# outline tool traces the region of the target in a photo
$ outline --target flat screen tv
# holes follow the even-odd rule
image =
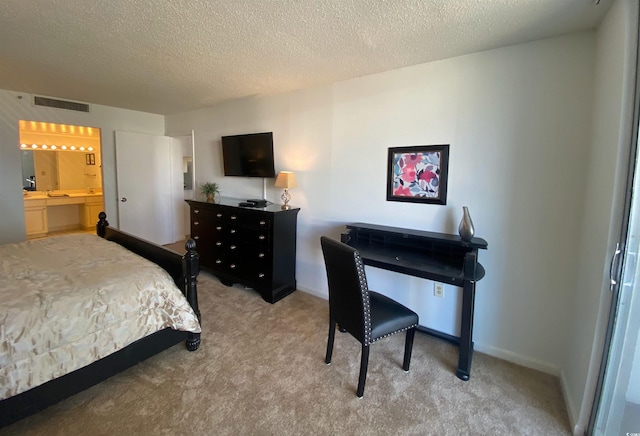
[[[222,149],[224,172],[225,176],[259,177],[268,178],[274,178],[275,174],[273,144],[273,136],[272,132],[267,132],[263,133],[258,133],[228,136],[222,136]]]

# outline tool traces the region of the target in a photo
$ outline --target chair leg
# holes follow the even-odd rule
[[[357,392],[357,397],[362,399],[365,386],[366,377],[368,366],[369,351],[370,347],[363,344],[362,346],[361,359],[360,371]]]
[[[330,364],[331,362],[334,343],[336,323],[334,319],[330,319],[329,327],[328,340],[326,354],[325,362],[326,364]]]
[[[406,331],[405,350],[403,365],[403,368],[405,372],[409,371],[411,357],[414,337],[415,333],[415,327],[410,329]]]

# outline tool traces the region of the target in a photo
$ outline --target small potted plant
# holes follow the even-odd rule
[[[201,186],[201,192],[205,197],[207,202],[214,202],[215,200],[215,196],[220,193],[218,184],[214,182],[207,182],[202,185]]]

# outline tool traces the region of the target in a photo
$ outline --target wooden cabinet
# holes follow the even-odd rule
[[[24,202],[26,237],[31,237],[45,235],[48,231],[48,222],[46,200],[25,200]]]
[[[85,202],[84,206],[81,206],[81,225],[86,229],[90,229],[95,228],[98,218],[99,213],[104,210],[103,201],[103,195],[97,196],[88,196],[85,198]]]
[[[104,208],[102,194],[90,194],[72,192],[54,196],[46,196],[42,194],[34,194],[24,199],[26,237],[36,237],[43,236],[50,232],[79,228],[94,229],[98,219],[98,215]]]
[[[280,205],[273,205],[263,208],[251,208],[237,206],[241,200],[224,199],[219,203],[209,203],[189,200],[191,225],[191,236],[196,242],[196,249],[199,253],[201,266],[216,275],[227,286],[239,283],[255,289],[266,302],[274,303],[296,289],[295,265],[296,251],[297,215],[300,209],[281,210]]]

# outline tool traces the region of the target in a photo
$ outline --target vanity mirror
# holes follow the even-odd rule
[[[102,188],[100,155],[99,150],[95,150],[90,153],[79,152],[42,150],[21,150],[22,162],[22,186],[26,191],[67,190],[88,189],[97,190]],[[87,160],[87,154],[91,156]]]
[[[100,141],[100,128],[59,124],[34,121],[20,120],[19,125],[22,168],[22,187],[28,191],[83,190],[97,190],[102,188]]]

